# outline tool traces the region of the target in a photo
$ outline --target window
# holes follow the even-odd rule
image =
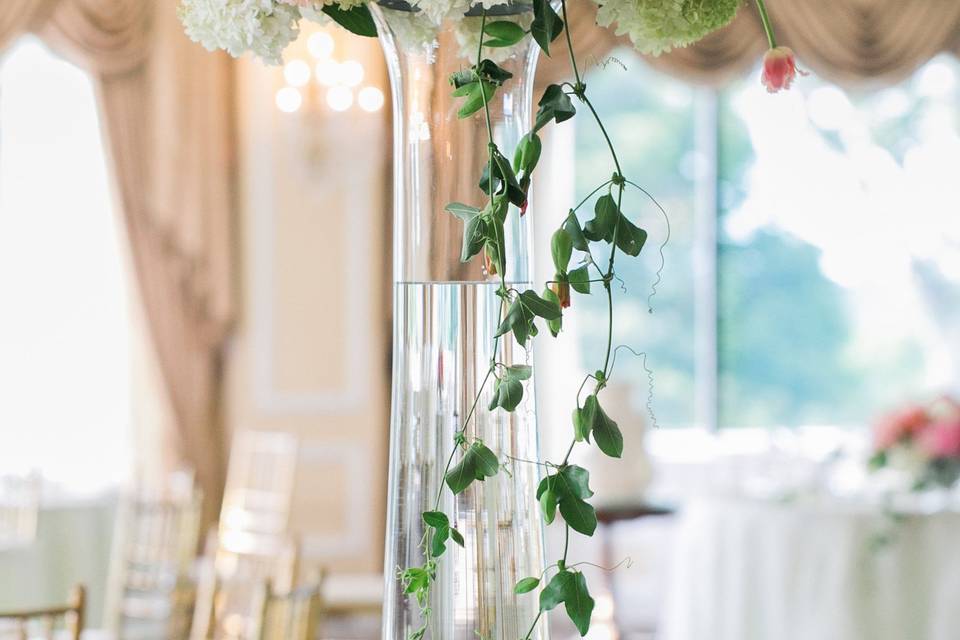
[[[82,71],[54,56],[35,39],[23,38],[0,61],[0,300],[0,427],[5,435],[0,454],[0,475],[23,475],[37,471],[44,479],[81,492],[95,491],[117,482],[124,475],[129,457],[130,383],[128,293],[117,223],[111,202],[92,83]]]
[[[855,426],[868,424],[879,412],[905,400],[943,392],[960,378],[960,235],[960,183],[955,174],[960,151],[960,65],[954,58],[935,58],[900,85],[855,95],[810,75],[785,94],[769,96],[759,84],[759,71],[719,91],[693,87],[648,68],[632,51],[622,50],[606,66],[595,68],[588,79],[594,102],[617,137],[625,172],[649,188],[669,213],[672,235],[664,253],[666,264],[649,316],[646,301],[660,261],[657,249],[666,229],[659,212],[634,191],[628,195],[627,213],[641,216],[651,236],[640,261],[622,260],[619,272],[629,296],[620,294],[614,341],[648,353],[655,380],[654,406],[660,426],[743,427]],[[613,170],[589,118],[576,118],[577,193],[586,194]],[[606,330],[606,301],[596,296],[574,300],[584,312],[579,343],[583,354],[597,353]],[[631,382],[636,406],[644,405],[648,383],[642,360],[621,355],[617,374]]]

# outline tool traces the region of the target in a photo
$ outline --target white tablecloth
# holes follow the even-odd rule
[[[960,636],[960,514],[953,512],[907,516],[905,521],[893,526],[878,508],[837,503],[775,504],[743,499],[692,503],[682,514],[664,616],[661,622],[662,640],[957,640]],[[878,535],[893,531],[894,539],[877,549]]]

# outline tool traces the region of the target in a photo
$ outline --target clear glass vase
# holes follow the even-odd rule
[[[514,594],[514,585],[523,577],[540,575],[543,568],[543,531],[535,496],[540,471],[536,465],[513,460],[537,460],[538,450],[533,382],[527,383],[523,403],[513,412],[487,410],[493,384],[486,385],[465,431],[468,440],[481,439],[497,456],[503,466],[499,473],[455,496],[443,484],[443,473],[454,447],[454,437],[467,417],[488,370],[499,319],[498,277],[487,273],[479,256],[463,264],[460,259],[464,223],[443,209],[451,201],[482,207],[485,196],[477,185],[488,158],[486,121],[482,111],[464,120],[456,117],[461,99],[453,98],[448,75],[475,62],[481,18],[467,17],[436,29],[427,15],[402,4],[380,5],[375,12],[392,83],[394,128],[394,336],[389,490],[385,559],[386,586],[383,639],[405,640],[424,623],[420,605],[403,590],[398,571],[425,563],[421,546],[425,531],[421,513],[440,507],[465,538],[464,548],[450,542],[438,563],[436,582],[431,591],[425,638],[432,640],[517,640],[526,636],[539,611],[536,594]],[[513,78],[497,91],[489,106],[494,140],[509,159],[518,141],[530,128],[533,75],[538,51],[528,41],[509,49],[485,49],[483,54],[513,74]],[[524,217],[512,206],[505,231],[507,254],[504,277],[521,291],[531,282],[530,208]],[[496,360],[509,364],[530,363],[530,355],[509,337],[500,340]],[[499,17],[529,25],[528,7],[512,11],[490,10]],[[536,640],[547,639],[546,623],[540,621],[529,637]]]

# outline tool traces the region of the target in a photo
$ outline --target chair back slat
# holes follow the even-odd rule
[[[16,611],[0,612],[0,628],[13,628],[18,640],[27,640],[30,636],[32,626],[45,635],[43,637],[53,640],[56,629],[61,626],[65,631],[67,640],[79,640],[84,627],[85,618],[86,596],[85,588],[80,584],[73,588],[66,604],[57,606]]]

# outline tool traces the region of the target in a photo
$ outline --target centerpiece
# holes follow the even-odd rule
[[[570,557],[567,543],[559,559],[545,560],[543,526],[562,521],[566,542],[574,534],[592,536],[597,525],[588,470],[570,462],[575,446],[596,446],[603,454],[619,459],[624,449],[621,430],[602,405],[613,367],[614,282],[617,260],[637,257],[646,246],[647,232],[635,223],[636,198],[651,198],[644,187],[622,171],[616,144],[591,101],[568,24],[567,1],[452,0],[336,0],[183,0],[179,11],[189,36],[211,49],[222,48],[237,56],[249,50],[269,63],[280,63],[283,49],[296,37],[299,20],[333,21],[357,35],[380,37],[394,93],[394,353],[383,638],[394,640],[543,640],[549,636],[544,615],[561,605],[582,636],[588,632],[594,605],[583,564]],[[571,442],[563,459],[548,461],[539,458],[533,391],[532,338],[541,333],[559,334],[575,294],[605,296],[608,310],[607,347],[577,390],[571,390]],[[567,212],[536,215],[530,195],[540,156],[542,129],[570,120],[580,111],[594,122],[610,153],[610,175]],[[608,0],[599,4],[597,22],[627,36],[641,52],[655,55],[696,41],[732,20],[743,0]],[[797,72],[792,52],[776,44],[762,0],[756,0],[770,43],[762,78],[769,91],[788,88]],[[530,268],[532,219],[555,226],[550,249],[556,274],[542,286],[534,284]],[[564,48],[569,59],[571,81],[550,85],[533,101],[533,77],[538,56]]]

